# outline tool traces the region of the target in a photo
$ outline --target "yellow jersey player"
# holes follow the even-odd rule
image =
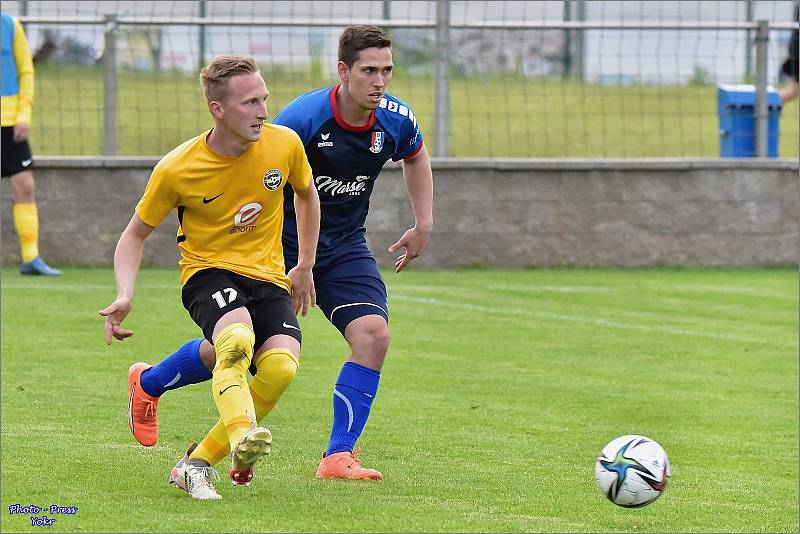
[[[312,276],[319,230],[320,210],[316,187],[310,187],[312,172],[299,137],[290,128],[266,124],[268,89],[253,59],[241,56],[221,56],[208,63],[200,76],[214,128],[180,145],[158,162],[132,218],[119,240],[114,258],[118,298],[100,313],[105,319],[105,336],[108,344],[134,334],[120,325],[131,310],[135,283],[142,256],[144,239],[176,208],[179,225],[177,240],[181,255],[179,263],[183,305],[219,355],[212,373],[212,393],[221,418],[209,434],[231,446],[231,480],[249,483],[255,462],[271,451],[271,431],[256,425],[261,415],[276,402],[298,371],[301,336],[296,314],[316,304]],[[172,472],[171,481],[197,499],[220,499],[212,484],[212,476],[219,479],[208,460],[219,452],[193,446]],[[294,189],[300,240],[298,263],[286,274],[281,240],[285,185]],[[140,402],[149,402],[137,389],[135,381],[128,394]],[[249,387],[246,374],[251,364],[257,369]],[[129,376],[138,376],[142,369],[130,369]],[[136,425],[129,413],[129,425]]]
[[[38,243],[39,231],[38,210],[35,197],[35,184],[32,171],[34,164],[28,140],[30,129],[34,91],[34,69],[27,40],[22,26],[17,18],[2,12],[0,16],[0,42],[2,46],[2,94],[0,108],[2,119],[2,168],[1,177],[9,179],[14,203],[13,210],[14,223],[20,242],[22,262],[19,271],[24,275],[58,276],[62,274],[60,270],[51,268],[39,255]]]
[[[350,352],[333,387],[333,419],[327,447],[316,470],[318,479],[381,480],[382,472],[362,465],[357,445],[370,414],[390,340],[388,294],[377,263],[367,245],[365,223],[375,182],[387,160],[402,161],[403,174],[414,218],[414,227],[409,229],[387,250],[401,253],[394,264],[398,273],[423,252],[432,231],[433,177],[429,158],[416,117],[409,105],[386,91],[394,73],[390,39],[384,30],[374,25],[348,26],[340,35],[338,71],[341,83],[304,94],[285,106],[273,123],[290,127],[300,136],[313,171],[321,206],[321,225],[314,272],[314,285],[319,308],[347,341]],[[157,406],[161,396],[167,391],[210,379],[216,360],[213,346],[203,339],[193,339],[153,367],[141,362],[142,371],[129,375],[129,383],[136,385],[140,395],[127,397],[134,438],[145,446],[152,446],[158,438]],[[285,189],[283,243],[287,268],[297,261],[298,239],[291,185]],[[225,458],[227,441],[201,442],[201,447],[219,450],[211,463]]]

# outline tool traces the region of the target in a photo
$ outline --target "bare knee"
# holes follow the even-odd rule
[[[382,316],[367,316],[355,320],[345,329],[345,335],[350,345],[352,353],[352,360],[367,367],[377,370],[381,370],[390,342],[390,332],[388,326]]]
[[[32,172],[28,171],[24,171],[10,177],[10,181],[14,203],[28,203],[35,202],[35,184]]]
[[[214,347],[208,340],[204,339],[199,346],[200,357],[204,365],[209,371],[213,371],[216,363],[216,355]]]

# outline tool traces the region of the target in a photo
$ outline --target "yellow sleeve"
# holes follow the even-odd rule
[[[19,91],[17,103],[17,116],[15,124],[24,123],[31,124],[32,111],[34,94],[34,68],[27,39],[22,26],[18,19],[14,17],[14,31],[13,54],[17,68]]]
[[[312,170],[308,161],[304,148],[300,139],[295,133],[291,138],[294,146],[293,155],[291,163],[290,174],[287,180],[295,190],[303,191],[310,185],[312,178]]]
[[[148,182],[143,195],[135,209],[137,214],[145,224],[156,228],[178,203],[178,196],[171,183],[166,172],[157,165],[154,169]]]

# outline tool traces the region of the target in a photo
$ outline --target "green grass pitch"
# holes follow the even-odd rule
[[[126,370],[134,360],[156,361],[199,332],[182,308],[176,270],[145,269],[140,275],[134,310],[127,323],[137,334],[125,342],[106,347],[98,313],[116,295],[111,269],[70,269],[59,279],[31,279],[10,268],[2,270],[2,504],[0,529],[5,532],[43,531],[31,525],[31,514],[9,514],[12,504],[78,507],[75,515],[34,514],[57,519],[50,531],[166,532],[371,531],[403,532],[600,531],[661,532],[798,531],[798,274],[792,269],[743,270],[691,269],[615,270],[426,271],[384,272],[390,294],[393,339],[373,412],[361,441],[364,463],[384,471],[383,482],[315,481],[314,472],[330,431],[332,386],[346,352],[346,345],[317,309],[301,321],[305,340],[300,374],[266,422],[275,435],[273,454],[259,464],[253,486],[235,488],[226,482],[227,460],[220,465],[222,501],[198,503],[166,483],[169,471],[191,441],[200,439],[217,419],[207,383],[166,394],[160,405],[161,439],[155,448],[142,448],[130,437],[126,422]],[[631,432],[656,439],[667,451],[674,470],[665,494],[652,505],[635,511],[616,507],[597,491],[593,474],[594,459],[607,441]]]

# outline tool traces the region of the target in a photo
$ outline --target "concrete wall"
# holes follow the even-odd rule
[[[757,266],[795,264],[800,258],[800,184],[797,161],[782,160],[446,160],[434,161],[435,189],[434,234],[419,264],[427,266],[609,266],[692,265]],[[40,251],[54,265],[111,265],[116,241],[130,218],[156,160],[152,158],[39,158],[35,170],[41,224]],[[386,250],[413,222],[399,165],[388,164],[377,182],[368,223],[370,245],[383,266],[394,263]],[[147,240],[144,263],[150,265],[175,265],[178,255],[175,243],[176,219],[172,216]],[[2,263],[15,265],[19,260],[18,243],[12,220],[11,199],[7,180],[3,180],[0,214],[2,218]]]

